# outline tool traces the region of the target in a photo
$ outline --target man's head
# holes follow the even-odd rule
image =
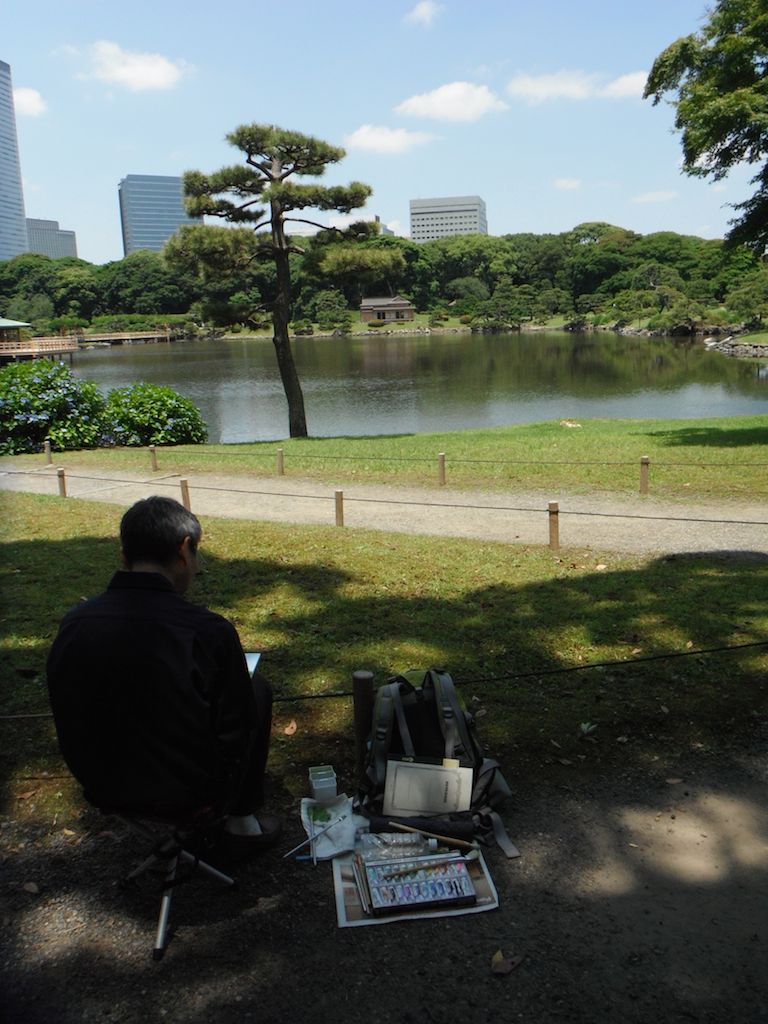
[[[194,515],[173,499],[161,496],[153,496],[137,502],[123,514],[120,526],[120,536],[124,563],[130,571],[160,571],[169,578],[178,592],[184,593],[197,569],[197,550],[202,532],[200,524]]]

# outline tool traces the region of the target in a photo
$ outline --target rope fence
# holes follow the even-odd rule
[[[461,685],[467,687],[534,678],[541,679],[548,676],[567,674],[610,668],[632,669],[643,664],[692,657],[706,657],[768,647],[768,639],[738,644],[670,652],[633,658],[629,660],[609,660],[584,664],[515,672],[491,676],[471,678],[462,678]],[[354,696],[354,690],[335,690],[322,693],[307,693],[292,695],[275,695],[272,703],[297,703],[307,701],[350,698]],[[53,718],[52,712],[8,714],[0,716],[0,721],[15,721]]]
[[[446,453],[440,452],[436,456],[438,486],[445,486],[447,482],[447,464],[456,465],[535,466],[618,466],[637,467],[639,471],[639,494],[649,494],[651,461],[649,456],[641,456],[639,461],[619,460],[587,460],[497,459],[447,458]],[[310,460],[336,462],[421,463],[435,465],[435,457],[419,456],[319,455],[308,453],[291,455],[298,462]],[[725,467],[768,468],[768,462],[751,462],[739,461],[719,462],[683,461],[654,463],[654,468],[658,470],[685,468],[715,469]],[[172,449],[161,449],[164,458],[172,457],[220,459],[230,457],[243,457],[241,452],[208,452],[204,451],[182,452]],[[248,452],[248,459],[275,459],[275,472],[278,477],[286,474],[286,455],[283,446],[271,452]],[[159,450],[157,445],[152,444],[147,447],[152,473],[159,472]],[[44,456],[46,465],[53,465],[53,455],[50,440],[45,440],[44,445]]]
[[[602,519],[617,519],[730,526],[768,527],[768,520],[735,519],[622,512],[586,511],[562,509],[557,501],[549,501],[545,510],[540,507],[449,502],[431,502],[408,499],[346,496],[341,488],[328,495],[277,491],[255,488],[194,484],[195,491],[272,497],[334,503],[334,524],[339,527],[345,526],[345,503],[406,506],[428,508],[547,515],[548,547],[557,551],[560,546],[560,516]],[[141,481],[126,478],[95,476],[73,473],[67,474],[62,467],[56,470],[59,497],[68,497],[67,479],[125,486],[133,485]],[[188,511],[193,511],[189,478],[174,478],[178,480],[181,502]],[[35,471],[9,470],[5,474],[10,476],[39,475]],[[153,481],[158,485],[168,487],[172,486],[166,477]]]

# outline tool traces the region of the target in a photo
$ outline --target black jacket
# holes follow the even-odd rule
[[[118,571],[103,594],[72,609],[63,620],[48,657],[47,674],[50,698],[62,753],[72,773],[83,786],[86,798],[97,806],[128,809],[154,808],[157,812],[191,810],[210,803],[219,804],[244,769],[256,722],[253,689],[236,629],[225,618],[179,596],[162,574]]]

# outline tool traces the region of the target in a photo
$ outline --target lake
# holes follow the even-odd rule
[[[293,348],[304,391],[310,435],[321,436],[433,432],[569,418],[695,418],[768,413],[768,364],[729,359],[689,339],[622,337],[609,333],[532,332],[490,335],[445,334],[296,339]],[[194,401],[207,423],[212,443],[281,439],[288,435],[286,406],[271,340],[239,339],[101,348],[76,354],[73,369],[78,376],[94,381],[102,392],[139,381],[171,386]]]

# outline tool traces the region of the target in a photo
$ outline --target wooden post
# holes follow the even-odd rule
[[[445,453],[441,452],[438,456],[438,473],[439,485],[444,486],[446,482],[445,459]]]
[[[284,450],[281,446],[277,450],[276,461],[277,475],[282,476],[284,475]]]
[[[374,700],[374,676],[372,672],[365,670],[355,670],[352,677],[353,685],[354,730],[356,765],[359,785],[363,783],[367,741],[371,731]]]
[[[335,492],[335,526],[344,527],[343,491],[336,489]]]
[[[642,456],[640,460],[640,494],[648,494],[649,472],[650,458],[647,456]]]
[[[560,546],[559,539],[559,506],[558,502],[552,501],[548,503],[549,529],[549,547],[553,550],[558,550]]]
[[[158,470],[158,466],[156,448],[156,444],[150,444],[149,449],[151,464],[151,468],[154,473]]]
[[[65,498],[67,497],[66,481],[64,468],[58,468],[57,471],[59,496]]]
[[[44,452],[46,465],[51,465],[52,461],[51,442],[48,437],[44,442]]]
[[[189,480],[183,477],[180,481],[182,500],[182,504],[187,511],[191,511],[191,505],[189,489]]]

